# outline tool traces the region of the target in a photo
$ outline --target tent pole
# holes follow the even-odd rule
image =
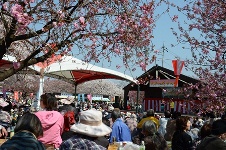
[[[137,96],[136,109],[136,113],[138,113],[138,103],[140,95],[140,86],[141,85],[137,84]]]
[[[75,107],[77,107],[77,103],[76,100],[77,102],[76,96],[77,88],[77,84],[75,82],[74,87],[75,85],[74,94],[75,96],[74,101]]]
[[[40,98],[43,93],[44,83],[44,68],[40,69],[40,75],[39,86],[39,90],[37,96],[38,103],[37,106],[39,109],[40,105]]]

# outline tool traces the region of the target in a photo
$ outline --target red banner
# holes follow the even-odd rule
[[[92,104],[92,95],[90,94],[88,94],[87,97],[87,98]]]
[[[181,73],[182,69],[184,65],[184,61],[176,60],[172,60],[173,68],[174,68],[174,72],[175,76],[179,76]]]
[[[174,86],[177,87],[178,86],[179,76],[181,73],[182,69],[184,65],[184,61],[176,60],[172,60],[173,67],[174,69],[174,73],[176,77]]]

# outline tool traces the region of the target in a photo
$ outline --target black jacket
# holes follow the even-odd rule
[[[197,147],[196,150],[226,150],[226,143],[223,141],[218,137],[214,135],[210,135],[206,137],[205,137]]]
[[[173,134],[172,143],[172,150],[191,150],[193,149],[193,145],[191,136],[184,131],[177,131]]]

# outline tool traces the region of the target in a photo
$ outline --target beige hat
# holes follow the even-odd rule
[[[69,104],[73,103],[74,99],[73,97],[68,97],[65,99],[61,99],[60,102],[64,104]]]
[[[81,112],[79,117],[80,119],[79,123],[72,126],[70,130],[74,132],[78,133],[92,137],[99,137],[104,136],[110,133],[111,133],[112,129],[104,124],[102,121],[102,115],[101,111],[98,111],[94,109],[89,109],[91,110],[83,111]]]
[[[137,118],[136,114],[133,113],[131,116],[131,118]]]
[[[108,111],[112,112],[114,109],[114,107],[112,106],[108,106]]]
[[[126,117],[131,117],[131,113],[130,112],[126,112]]]

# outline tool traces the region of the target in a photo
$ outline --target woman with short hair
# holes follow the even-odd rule
[[[144,135],[144,139],[145,147],[146,149],[157,150],[168,150],[167,143],[162,135],[157,132],[157,128],[155,123],[154,122],[150,120],[151,121],[147,121],[143,124],[142,129],[142,134]]]
[[[14,130],[15,134],[12,138],[3,143],[0,148],[1,149],[6,150],[4,149],[10,150],[8,149],[19,150],[25,150],[23,149],[30,150],[45,150],[45,148],[43,144],[39,141],[38,142],[37,138],[43,136],[43,131],[41,123],[37,116],[28,112],[29,113],[25,113],[18,121]]]
[[[192,150],[193,148],[193,144],[191,136],[188,133],[187,135],[187,131],[189,131],[191,126],[190,118],[187,116],[182,116],[176,119],[176,130],[173,135],[172,142],[172,150]]]

